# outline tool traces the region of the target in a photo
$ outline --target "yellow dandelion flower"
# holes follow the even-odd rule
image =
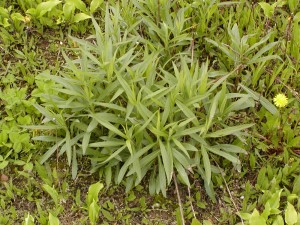
[[[281,94],[277,94],[273,99],[275,105],[280,108],[285,107],[288,103],[288,99],[284,94],[280,93]]]

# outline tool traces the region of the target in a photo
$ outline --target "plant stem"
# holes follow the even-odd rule
[[[178,189],[177,178],[176,180],[176,176],[173,172],[173,178],[175,185],[175,187],[177,195],[178,201],[180,212],[182,223],[182,225],[186,225],[185,224],[183,209],[182,204],[179,191]]]

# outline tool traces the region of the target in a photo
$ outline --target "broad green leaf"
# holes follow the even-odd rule
[[[84,20],[89,19],[92,17],[84,13],[78,13],[76,14],[75,15],[73,19],[73,22],[77,23]]]
[[[280,200],[282,189],[281,190],[277,190],[274,194],[272,194],[271,198],[266,202],[270,204],[270,208],[273,209],[278,209],[280,205]]]
[[[273,5],[271,5],[265,2],[259,2],[258,4],[260,5],[263,10],[265,15],[269,18],[271,18],[274,13],[275,6]]]
[[[19,13],[12,13],[11,16],[12,20],[15,21],[24,21],[24,16],[23,16]]]
[[[297,212],[294,207],[293,205],[288,202],[287,203],[287,207],[285,211],[285,221],[287,224],[288,225],[293,225],[297,223],[298,217]]]
[[[74,6],[78,9],[83,12],[86,12],[86,7],[85,3],[81,0],[66,0],[66,3],[70,4]]]
[[[194,218],[193,217],[191,225],[202,225],[198,219]]]
[[[92,204],[93,202],[97,203],[98,201],[98,197],[99,193],[103,188],[104,187],[102,183],[98,182],[96,183],[95,183],[89,186],[87,197],[87,198],[86,202],[88,206]]]
[[[7,168],[7,166],[9,162],[10,161],[2,161],[0,164],[0,170],[4,169],[6,166]]]
[[[292,193],[297,195],[300,196],[300,176],[297,176],[294,181],[293,184],[294,182],[293,189]]]
[[[103,2],[103,0],[92,0],[92,1],[90,5],[90,12],[93,13],[98,9],[96,8],[100,8],[99,7]]]
[[[257,210],[258,209],[254,209],[254,211],[251,215],[251,217],[249,221],[249,225],[267,225],[266,220],[261,216]]]
[[[288,0],[288,5],[291,12],[294,13],[296,9],[299,4],[299,0]]]
[[[49,215],[49,223],[47,224],[52,225],[59,225],[60,223],[59,219],[50,212]]]
[[[100,206],[97,204],[96,200],[93,200],[88,206],[88,211],[89,217],[91,224],[92,225],[96,225],[96,223],[99,217]]]
[[[74,5],[67,2],[67,4],[66,2],[63,6],[63,11],[65,19],[68,21],[70,20],[72,15],[73,15],[75,10],[75,6]]]
[[[209,220],[203,220],[203,225],[213,225],[211,221]]]
[[[49,12],[57,5],[61,3],[61,1],[57,0],[48,0],[50,1],[42,2],[41,3],[37,5],[36,10],[37,15],[38,13],[38,17],[41,17],[48,12]]]
[[[277,215],[275,219],[272,224],[273,225],[284,225],[284,221],[281,215]]]
[[[25,220],[23,224],[21,225],[34,225],[35,224],[34,221],[34,217],[28,213],[27,212],[27,217],[26,215]]]

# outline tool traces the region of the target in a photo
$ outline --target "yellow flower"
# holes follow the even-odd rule
[[[280,93],[281,94],[277,94],[273,99],[275,105],[280,108],[283,107],[284,107],[288,104],[288,100],[286,96],[285,95]]]
[[[29,16],[25,16],[24,18],[24,22],[27,23],[29,23],[31,19]]]

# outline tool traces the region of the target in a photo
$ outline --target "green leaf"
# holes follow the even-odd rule
[[[84,20],[89,19],[92,17],[84,13],[78,13],[76,14],[75,15],[73,19],[73,22],[77,23]]]
[[[258,4],[260,5],[263,10],[265,15],[269,18],[271,18],[274,13],[275,6],[274,8],[274,6],[269,4],[265,2],[259,2]]]
[[[180,163],[175,161],[174,163],[175,167],[177,170],[180,177],[185,184],[189,187],[190,187],[190,181],[189,183],[188,173],[187,175],[186,171]]]
[[[165,142],[164,144],[161,140],[159,140],[159,144],[164,168],[168,182],[169,183],[171,181],[173,172],[173,157],[170,151],[169,152],[169,148],[165,146]]]
[[[251,215],[249,222],[249,225],[267,225],[266,220],[261,216],[257,210],[258,209],[254,209],[254,211]]]
[[[37,15],[38,13],[38,17],[41,17],[48,12],[49,12],[57,5],[61,3],[61,1],[57,0],[49,0],[51,1],[41,2],[41,3],[37,5],[36,10]]]
[[[99,7],[103,2],[105,0],[92,0],[91,4],[90,5],[90,12],[93,13],[98,9],[96,8],[100,8]]]
[[[232,144],[219,144],[214,146],[212,147],[214,147],[222,149],[227,152],[238,153],[248,154],[247,153],[247,151],[240,147]]]
[[[285,221],[287,224],[288,225],[293,225],[297,223],[298,217],[297,212],[294,207],[293,205],[288,202],[287,203],[287,207],[285,211]]]
[[[202,225],[198,219],[197,218],[193,218],[193,221],[192,219],[191,225]]]
[[[206,123],[205,128],[206,126],[206,131],[208,131],[210,127],[216,112],[219,99],[220,95],[220,92],[218,92],[213,99],[210,105],[210,108],[207,116]]]
[[[85,133],[82,140],[82,154],[85,155],[86,153],[87,148],[89,144],[90,140],[91,133]]]
[[[201,145],[201,151],[203,162],[205,172],[205,176],[207,184],[209,185],[211,181],[211,165],[209,157],[206,149],[204,145]]]
[[[59,220],[56,216],[52,215],[51,211],[49,214],[49,223],[47,224],[52,225],[59,225],[60,224]]]
[[[176,104],[180,109],[186,117],[188,119],[193,118],[193,121],[192,121],[195,125],[196,126],[200,125],[199,124],[199,123],[195,115],[191,109],[190,109],[184,104],[178,100],[177,99]]]
[[[68,21],[70,20],[72,15],[73,15],[75,10],[75,6],[74,5],[67,2],[67,4],[66,2],[63,6],[63,12],[66,20]]]
[[[278,111],[276,107],[269,101],[264,97],[248,88],[245,86],[241,84],[238,85],[240,86],[255,100],[260,102],[269,112],[273,114],[273,115],[278,113]]]
[[[26,218],[25,216],[25,220],[23,224],[24,225],[34,225],[35,223],[34,222],[34,218],[35,217],[31,216],[28,212]]]
[[[104,187],[102,183],[98,182],[96,183],[95,183],[91,185],[90,186],[88,190],[87,199],[87,204],[88,206],[92,204],[93,202],[96,203],[98,202],[98,197],[99,193],[103,188]]]
[[[284,221],[281,215],[277,215],[277,216],[273,222],[272,225],[284,225]]]
[[[97,113],[99,114],[93,114],[92,117],[97,120],[100,124],[116,134],[124,138],[125,139],[126,139],[126,135],[122,133],[119,129],[114,126],[108,121],[103,119],[103,116],[102,118],[101,113]]]
[[[299,4],[299,0],[288,0],[288,5],[291,12],[294,13],[296,9],[298,4]]]
[[[12,20],[17,21],[24,21],[24,16],[23,16],[19,13],[12,13],[11,16]]]
[[[55,151],[58,151],[58,149],[64,142],[65,144],[65,139],[62,140],[55,144],[50,148],[48,150],[40,159],[41,160],[39,160],[41,164],[42,164],[48,160],[52,155]]]
[[[240,160],[236,157],[228,153],[221,151],[220,150],[213,147],[207,146],[207,149],[211,152],[217,155],[222,156],[222,157],[227,159],[233,163],[234,164],[240,164]]]
[[[203,220],[203,225],[213,225],[211,221],[209,220]]]
[[[7,166],[9,162],[10,161],[2,161],[0,164],[0,170],[4,169],[6,166],[7,168]]]
[[[216,138],[217,137],[221,137],[234,134],[242,130],[244,130],[251,127],[252,126],[256,125],[254,124],[246,124],[242,125],[239,125],[231,127],[228,127],[224,129],[220,130],[207,134],[206,133],[206,137],[212,137]]]
[[[100,207],[97,203],[96,200],[93,200],[88,206],[88,212],[91,225],[96,225],[96,223],[98,219],[99,215]]]
[[[282,189],[281,190],[277,190],[274,194],[272,194],[271,198],[266,202],[270,204],[270,208],[271,210],[274,209],[278,209],[280,204],[280,200]]]
[[[84,12],[88,11],[86,10],[86,6],[84,2],[81,0],[67,0],[66,3],[72,5],[78,9],[83,12]]]
[[[57,191],[56,191],[54,187],[52,187],[47,184],[43,184],[42,187],[44,190],[45,191],[49,194],[55,203],[56,206],[58,206],[59,200],[59,195]]]

